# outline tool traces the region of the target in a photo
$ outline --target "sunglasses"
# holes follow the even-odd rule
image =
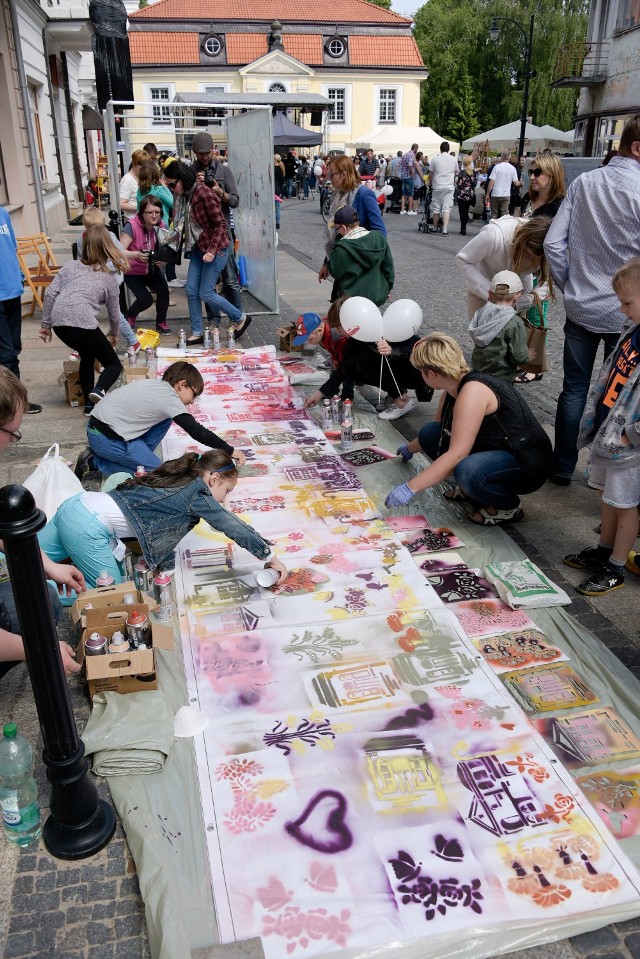
[[[529,170],[529,174],[530,176],[534,176],[537,178],[541,176],[544,172],[541,168],[537,167],[539,168],[531,169]]]
[[[20,430],[16,430],[12,431],[5,428],[0,427],[0,431],[5,433],[10,436],[12,441],[17,442],[22,439],[22,434]]]
[[[177,184],[177,181],[170,182],[165,180],[165,184],[172,193],[175,189]]]

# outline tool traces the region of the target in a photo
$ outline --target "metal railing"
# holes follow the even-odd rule
[[[555,65],[552,85],[587,85],[601,83],[606,79],[609,48],[609,42],[576,42],[561,49],[558,53]]]

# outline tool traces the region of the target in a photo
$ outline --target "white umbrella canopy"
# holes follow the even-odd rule
[[[419,148],[429,159],[439,153],[441,143],[448,139],[439,134],[429,127],[407,126],[397,126],[393,124],[387,124],[373,128],[348,143],[349,149],[370,148],[377,152],[396,154],[398,150],[408,151],[413,143],[417,143]],[[449,140],[451,150],[459,153],[459,143]]]
[[[528,122],[525,129],[525,153],[534,153],[539,150],[550,149],[571,150],[573,146],[573,133],[564,133],[548,125],[540,127]],[[462,150],[471,150],[476,146],[488,140],[491,151],[495,152],[505,149],[510,149],[517,151],[520,134],[520,121],[518,120],[473,136],[462,142]]]

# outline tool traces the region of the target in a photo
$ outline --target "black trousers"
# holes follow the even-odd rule
[[[353,382],[364,383],[376,387],[380,384],[382,363],[382,390],[395,400],[409,389],[415,389],[419,400],[428,390],[419,371],[412,366],[408,356],[390,356],[385,361],[379,353],[366,349],[356,355],[345,360],[341,367],[343,375],[343,398],[353,398]],[[350,396],[348,391],[350,386]]]
[[[22,348],[21,339],[21,296],[0,301],[0,364],[8,369],[19,378],[19,356]]]
[[[109,341],[100,328],[86,329],[71,327],[58,326],[53,328],[54,333],[69,347],[80,355],[79,374],[80,383],[84,397],[85,405],[91,402],[88,397],[94,386],[94,366],[97,359],[104,368],[95,385],[106,393],[116,381],[120,375],[122,368],[120,361]]]
[[[169,300],[169,290],[164,273],[157,266],[152,275],[125,274],[125,280],[126,284],[136,298],[134,302],[127,312],[127,316],[137,320],[139,313],[149,309],[153,302],[151,291],[155,292],[157,297],[156,306],[156,324],[166,322]]]
[[[458,199],[458,204],[460,223],[460,227],[461,233],[465,233],[469,218],[469,212],[471,204],[471,201]]]

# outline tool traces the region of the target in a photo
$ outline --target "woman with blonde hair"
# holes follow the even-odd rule
[[[522,202],[521,216],[527,219],[536,216],[544,216],[552,218],[556,215],[566,194],[566,186],[563,166],[557,155],[550,153],[543,153],[529,160],[528,173],[530,179],[528,191],[523,197]]]
[[[419,370],[426,385],[442,392],[435,421],[422,426],[417,439],[400,447],[397,452],[406,463],[416,453],[422,451],[432,460],[431,465],[391,491],[384,502],[387,507],[406,506],[415,495],[444,481],[453,473],[455,486],[445,494],[446,499],[467,501],[475,506],[468,520],[476,525],[487,526],[520,521],[524,516],[519,496],[539,489],[547,479],[551,463],[551,443],[546,433],[525,402],[512,385],[491,375],[470,371],[458,343],[446,334],[434,332],[415,343],[411,358],[412,365]]]
[[[149,160],[148,154],[143,150],[137,150],[132,153],[130,169],[122,178],[119,185],[119,194],[120,208],[124,215],[125,221],[135,216],[138,208],[137,194],[139,182],[138,179],[142,164]]]
[[[339,237],[336,231],[335,218],[336,212],[343,207],[350,206],[356,210],[360,226],[366,230],[378,230],[387,236],[387,230],[382,218],[374,191],[362,184],[358,173],[351,158],[343,154],[331,158],[328,169],[328,177],[333,191],[323,239],[325,254],[324,262],[318,274],[320,283],[329,276],[328,260],[335,241]],[[335,299],[338,293],[335,283],[331,299]]]
[[[115,351],[120,324],[119,285],[113,270],[125,273],[129,267],[129,260],[114,244],[112,236],[105,227],[97,225],[88,228],[85,232],[81,259],[66,263],[45,292],[39,337],[45,342],[51,342],[53,329],[59,339],[80,356],[79,377],[85,403],[84,412],[89,417],[94,406],[119,378],[122,367]],[[112,331],[107,339],[98,324],[97,314],[104,305],[107,309]],[[97,359],[103,369],[94,388],[94,366]]]

